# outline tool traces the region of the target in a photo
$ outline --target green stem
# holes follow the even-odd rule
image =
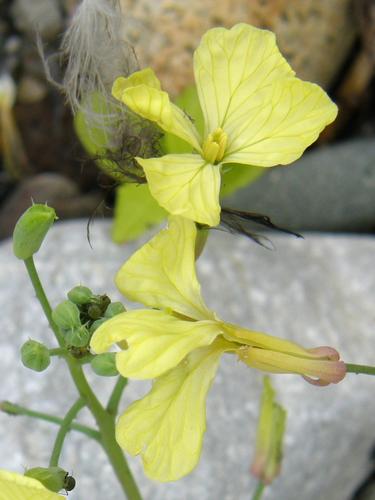
[[[346,368],[348,373],[363,374],[371,375],[375,375],[375,368],[374,366],[346,363]]]
[[[113,417],[106,411],[96,397],[88,383],[82,368],[78,361],[71,356],[65,357],[72,378],[80,396],[82,398],[94,417],[101,435],[101,442],[111,464],[124,492],[129,500],[143,500],[135,482],[123,453],[115,439],[115,429]],[[52,310],[41,283],[32,256],[24,261],[37,297],[60,346],[64,348],[64,339],[52,318]]]
[[[198,260],[203,251],[207,241],[209,233],[209,229],[205,228],[201,228],[197,227],[197,233],[195,245],[195,260]]]
[[[121,398],[123,391],[127,385],[128,379],[121,376],[120,375],[110,396],[106,409],[108,413],[115,418],[118,412],[118,408]]]
[[[72,406],[69,410],[65,416],[58,432],[56,438],[50,460],[49,465],[51,467],[58,466],[60,457],[62,450],[65,438],[69,431],[72,423],[81,409],[85,406],[85,401],[80,397]]]
[[[7,401],[0,402],[0,410],[8,414],[13,415],[18,415],[25,416],[41,420],[59,425],[63,424],[63,419],[59,417],[42,412],[35,411],[16,404],[11,403]],[[100,442],[101,438],[100,433],[96,430],[90,427],[74,422],[72,422],[69,427],[69,429],[77,431],[84,434],[93,439]]]
[[[65,348],[58,347],[58,348],[49,349],[49,355],[52,356],[64,356],[68,353],[67,352]]]
[[[260,500],[263,494],[265,488],[265,484],[261,481],[259,481],[255,492],[252,498],[252,500]]]
[[[27,270],[38,300],[39,300],[45,315],[54,333],[59,344],[60,348],[64,348],[64,339],[57,326],[54,322],[52,318],[52,310],[39,278],[32,256],[24,261]]]

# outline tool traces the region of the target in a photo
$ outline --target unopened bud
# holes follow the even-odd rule
[[[126,311],[125,307],[124,306],[121,302],[113,302],[108,305],[108,306],[104,314],[104,317],[109,319],[117,315]]]
[[[56,324],[64,333],[68,332],[73,329],[78,329],[81,325],[80,316],[80,312],[78,308],[74,303],[69,300],[65,300],[59,304],[52,312],[52,319]]]
[[[97,375],[104,376],[118,376],[118,371],[116,367],[116,353],[102,353],[104,354],[99,354],[94,357],[91,362],[91,366],[93,370]]]
[[[66,332],[65,337],[66,343],[74,347],[84,347],[88,345],[91,337],[89,330],[83,325],[82,325],[75,329],[72,329]]]
[[[67,491],[71,491],[75,486],[75,479],[71,476],[65,470],[61,468],[56,466],[57,467],[35,467],[27,470],[24,475],[37,480],[41,483],[48,489],[56,493],[63,489]]]
[[[99,305],[95,304],[88,306],[88,311],[87,311],[89,316],[92,320],[96,320],[102,317],[102,309]]]
[[[29,340],[25,342],[21,348],[21,359],[24,366],[35,371],[40,372],[45,370],[49,366],[50,362],[50,356],[49,351],[47,347],[41,343],[33,340]]]
[[[75,287],[69,291],[67,295],[70,301],[78,305],[83,305],[89,303],[93,295],[92,291],[87,287],[83,286],[77,286]]]
[[[262,397],[260,414],[258,424],[255,455],[250,472],[266,484],[270,484],[280,473],[283,450],[283,439],[285,430],[286,416],[286,412],[275,400],[275,392],[272,387],[268,377],[264,377],[264,385]]]
[[[48,231],[57,217],[54,209],[43,204],[34,204],[21,216],[16,225],[13,234],[13,250],[16,257],[20,259],[25,260],[33,256],[39,249]]]

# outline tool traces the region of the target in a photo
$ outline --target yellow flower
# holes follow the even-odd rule
[[[141,454],[147,476],[160,481],[173,481],[189,473],[198,462],[205,430],[205,400],[218,366],[221,355],[225,352],[235,353],[247,364],[266,371],[301,374],[313,382],[321,385],[339,381],[345,376],[345,366],[334,349],[322,348],[315,350],[305,349],[294,343],[223,322],[204,304],[195,270],[195,249],[197,230],[194,221],[171,215],[168,228],[162,231],[133,255],[118,272],[116,283],[122,293],[130,300],[141,303],[153,309],[139,309],[122,313],[107,321],[95,331],[91,341],[92,350],[97,353],[105,352],[115,343],[123,349],[116,354],[116,367],[123,376],[136,379],[156,379],[150,392],[142,399],[133,403],[120,418],[117,424],[117,442],[132,455]]]
[[[16,473],[4,470],[0,470],[0,500],[60,500],[65,498],[65,497],[49,490],[45,487],[38,480]]]
[[[129,78],[119,77],[113,84],[112,95],[142,117],[157,123],[162,129],[183,139],[196,151],[192,154],[169,154],[160,158],[136,159],[145,172],[151,193],[162,207],[172,214],[179,215],[213,227],[220,222],[219,192],[220,188],[221,166],[230,163],[267,167],[289,164],[299,158],[307,147],[315,141],[323,128],[334,120],[337,114],[337,107],[319,86],[296,78],[295,74],[277,48],[274,33],[244,24],[237,24],[232,29],[216,28],[207,31],[194,55],[194,70],[199,99],[205,123],[204,137],[200,135],[187,115],[170,101],[168,94],[161,89],[159,80],[150,68],[134,73]]]

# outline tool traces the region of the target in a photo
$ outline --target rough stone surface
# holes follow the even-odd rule
[[[234,2],[230,0],[191,0],[187,2],[183,0],[120,0],[126,17],[125,30],[128,40],[134,45],[142,66],[151,65],[159,76],[165,89],[175,94],[193,82],[193,67],[192,54],[204,32],[215,26],[223,26],[229,28],[238,22],[246,22],[261,28],[266,28],[275,31],[280,49],[300,77],[327,86],[331,83],[349,52],[357,29],[351,0],[330,0],[326,2],[318,2],[314,0],[238,0]]]
[[[256,211],[270,216],[275,223],[299,230],[350,231],[370,231],[375,229],[375,142],[371,139],[359,139],[329,147],[324,147],[306,154],[292,165],[285,167],[276,167],[267,172],[254,183],[239,191],[231,197],[225,200],[225,205],[245,210]]]
[[[56,36],[62,29],[63,24],[62,17],[62,12],[58,0],[32,0],[32,2],[25,0],[15,0],[12,6],[12,13],[16,25],[19,30],[27,33],[34,38],[36,30],[43,38],[50,39]]]
[[[375,286],[373,267],[375,240],[369,237],[309,236],[303,241],[282,236],[274,238],[276,252],[267,251],[242,238],[214,231],[198,264],[203,292],[208,303],[224,319],[276,335],[287,337],[306,346],[332,345],[339,349],[344,359],[351,362],[375,364],[374,334],[375,312],[373,301]],[[368,454],[375,438],[373,417],[375,413],[374,380],[370,377],[350,375],[339,385],[322,388],[310,386],[298,376],[282,375],[272,377],[281,402],[289,411],[283,474],[265,494],[265,500],[347,500],[369,470]],[[248,471],[254,444],[255,428],[262,377],[259,372],[245,367],[228,356],[224,358],[208,401],[208,425],[201,462],[190,476],[174,484],[158,484],[144,479],[139,459],[131,459],[131,466],[139,480],[145,500],[244,500],[250,498],[255,484]],[[0,362],[1,398],[60,415],[64,414],[76,395],[62,361],[55,360],[46,373],[35,373],[22,368],[18,354],[19,347],[29,336],[53,344],[51,336],[20,261],[12,256],[10,241],[0,246],[1,315]],[[71,287],[81,282],[98,291],[117,296],[112,280],[115,271],[140,243],[119,247],[110,242],[108,222],[96,222],[92,228],[92,250],[86,239],[86,221],[58,224],[52,229],[35,261],[52,304],[56,304]],[[78,487],[68,495],[70,500],[119,500],[121,493],[103,454],[98,445],[73,432],[65,445],[61,464],[77,476]],[[21,471],[26,467],[46,464],[56,431],[52,425],[0,414],[0,467]],[[126,390],[122,408],[145,392],[149,383],[133,382]],[[105,401],[114,380],[96,377],[88,370],[89,379],[95,383],[100,398]],[[83,411],[81,419],[90,423],[89,415]]]

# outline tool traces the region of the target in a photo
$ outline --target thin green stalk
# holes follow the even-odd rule
[[[252,498],[252,500],[259,500],[261,499],[265,488],[265,484],[261,481],[259,481],[255,492]]]
[[[71,425],[73,421],[76,417],[79,412],[85,405],[85,401],[80,397],[72,406],[69,410],[65,416],[58,432],[56,438],[50,460],[49,465],[51,467],[58,466],[61,453],[66,436],[70,430]]]
[[[118,412],[118,408],[121,398],[123,391],[127,385],[128,379],[121,376],[120,375],[110,396],[106,409],[108,413],[115,418]]]
[[[55,335],[59,345],[62,348],[64,348],[64,340],[62,335],[54,322],[52,318],[52,310],[38,275],[32,256],[24,261],[27,270],[38,300],[39,300],[45,315]]]
[[[7,401],[0,402],[0,410],[8,414],[13,415],[18,415],[25,416],[41,420],[59,425],[63,424],[63,419],[59,417],[42,412],[35,411],[19,405],[11,403]],[[100,442],[101,438],[100,433],[96,430],[90,427],[74,422],[72,422],[69,427],[69,429],[77,431],[84,434],[93,439]]]
[[[102,441],[101,442],[103,447],[106,452],[110,462],[122,487],[129,500],[143,500],[122,451],[115,439],[115,428],[113,419],[102,406],[91,389],[84,374],[82,367],[76,360],[67,358],[67,362],[72,376],[81,397],[85,398],[87,405],[94,417],[101,434]]]
[[[200,227],[202,228],[197,228],[197,233],[195,247],[195,260],[198,260],[204,249],[208,238],[209,233],[209,229]]]
[[[52,356],[63,356],[67,355],[67,350],[64,348],[59,347],[57,348],[49,349],[49,355]]]
[[[115,439],[115,430],[113,418],[103,407],[96,397],[87,381],[82,368],[78,361],[71,356],[65,357],[72,378],[81,397],[91,412],[95,419],[101,435],[101,442],[111,464],[125,494],[129,500],[142,500],[141,495],[132,475],[126,460],[122,451]],[[62,335],[52,319],[52,310],[41,283],[32,256],[24,261],[26,267],[37,297],[60,346],[64,348],[64,340]]]
[[[375,368],[374,366],[346,363],[346,368],[348,373],[363,374],[371,375],[375,375]]]

